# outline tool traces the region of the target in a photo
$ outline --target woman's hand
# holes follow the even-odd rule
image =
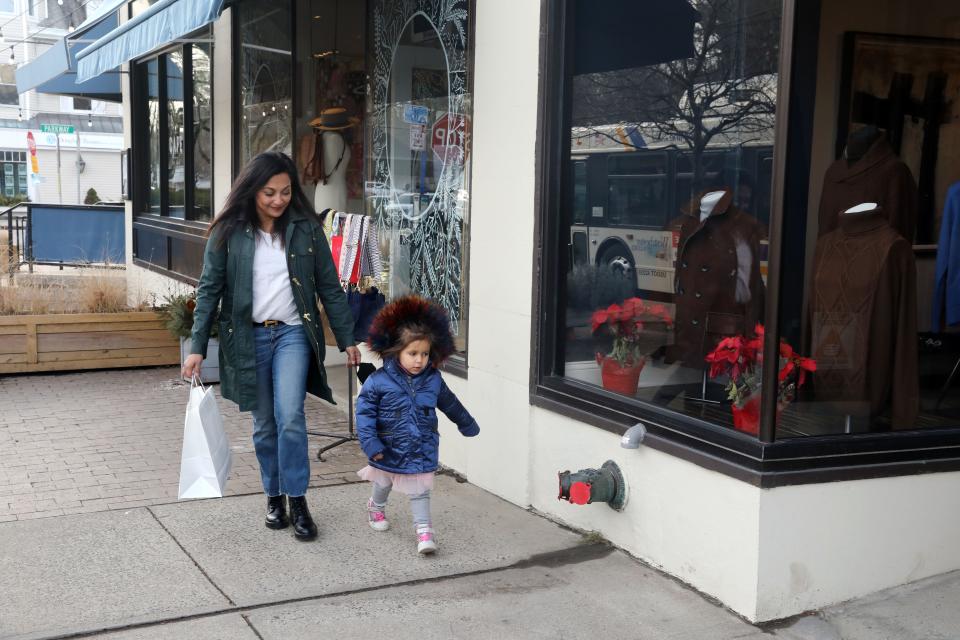
[[[372,457],[373,462],[374,461],[379,461],[383,459],[384,455],[383,453],[378,453]]]
[[[203,356],[199,354],[190,354],[185,360],[181,372],[182,376],[187,379],[191,379],[195,376],[199,377],[201,372],[201,367],[203,360]]]
[[[347,357],[347,366],[358,366],[361,362],[361,354],[359,350],[356,346],[350,346],[345,349]]]

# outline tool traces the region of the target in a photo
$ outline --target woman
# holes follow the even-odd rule
[[[194,314],[191,351],[182,368],[184,377],[198,376],[218,307],[219,317],[221,395],[253,414],[253,439],[267,501],[266,527],[282,530],[292,521],[296,538],[303,540],[315,539],[317,532],[305,499],[310,474],[304,406],[306,391],[333,402],[322,365],[325,349],[317,302],[321,302],[341,351],[347,351],[348,366],[360,364],[360,353],[353,341],[353,319],[318,217],[300,187],[292,159],[279,152],[265,152],[253,158],[236,179],[223,210],[210,227]],[[284,497],[288,497],[290,516],[288,520]]]

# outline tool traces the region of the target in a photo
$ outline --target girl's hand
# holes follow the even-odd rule
[[[377,461],[382,460],[384,456],[383,453],[379,453],[375,455],[372,458],[373,461]]]
[[[203,356],[199,354],[190,354],[184,361],[181,373],[184,379],[191,379],[195,376],[200,376],[201,371],[201,367],[203,360]]]

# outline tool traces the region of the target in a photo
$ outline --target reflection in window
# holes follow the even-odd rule
[[[159,59],[153,59],[145,63],[147,79],[147,123],[148,133],[146,142],[149,147],[149,161],[148,202],[150,212],[159,215],[161,211],[161,161],[160,138],[160,96]]]
[[[777,0],[665,0],[649,3],[575,0],[570,139],[573,187],[564,191],[574,196],[570,232],[573,262],[568,265],[562,371],[565,376],[620,394],[734,427],[735,420],[726,391],[727,376],[712,377],[706,357],[723,338],[753,339],[764,310],[767,230],[771,173],[762,160],[772,156],[781,3]],[[625,42],[609,36],[621,22],[651,25],[650,36]],[[743,426],[737,419],[737,428],[755,433],[756,424]]]
[[[211,73],[212,44],[194,44],[192,48],[193,98],[193,131],[192,142],[193,164],[193,214],[190,218],[196,220],[210,220],[212,216],[212,197],[213,157]]]
[[[271,3],[242,3],[235,8],[239,25],[240,59],[240,166],[262,151],[275,150],[290,154],[292,149],[293,115],[291,110],[293,66],[290,37],[292,16],[289,0]]]
[[[401,11],[393,1],[375,0],[371,13],[373,70],[369,120],[371,129],[368,141],[373,173],[365,192],[367,212],[377,220],[385,262],[388,294],[394,296],[413,291],[435,300],[448,311],[455,331],[458,350],[466,350],[464,295],[466,251],[465,238],[469,207],[469,163],[472,108],[468,74],[469,3],[465,0],[440,3],[422,1],[408,2]]]
[[[185,131],[183,55],[179,50],[166,55],[166,77],[167,97],[166,104],[167,126],[167,176],[169,217],[184,218],[185,194]]]

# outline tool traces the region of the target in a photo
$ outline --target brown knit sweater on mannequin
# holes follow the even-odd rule
[[[889,223],[885,211],[840,215],[838,229],[819,238],[815,252],[811,306],[813,358],[818,362],[814,386],[817,401],[833,401],[862,404],[873,418],[889,409],[892,426],[896,429],[914,428],[919,406],[917,337],[916,328],[916,271],[912,247]]]

